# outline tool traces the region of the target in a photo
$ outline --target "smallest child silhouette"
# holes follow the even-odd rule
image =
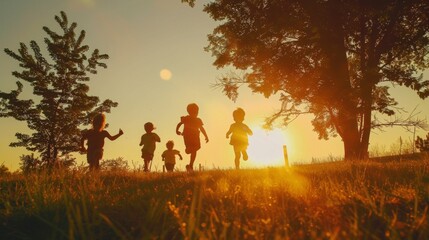
[[[149,171],[149,163],[153,160],[154,154],[154,152],[156,148],[156,142],[160,142],[161,141],[159,136],[155,133],[153,131],[155,128],[153,124],[154,123],[148,122],[144,124],[144,128],[146,133],[142,135],[141,140],[139,145],[144,147],[141,149],[142,153],[141,157],[143,158],[144,162],[144,171],[147,172]]]
[[[233,145],[235,157],[235,163],[236,169],[239,169],[241,154],[243,155],[243,160],[248,160],[247,148],[248,144],[248,135],[252,135],[253,133],[247,125],[243,123],[245,114],[245,111],[241,108],[237,108],[233,113],[233,118],[235,123],[231,124],[226,136],[227,139],[232,134],[230,141],[230,144]]]
[[[80,142],[81,148],[81,152],[87,152],[87,162],[89,163],[89,167],[90,171],[99,170],[100,168],[100,161],[103,156],[104,138],[108,138],[109,140],[113,141],[123,134],[123,130],[119,129],[119,133],[113,136],[112,136],[104,129],[106,124],[106,118],[104,114],[97,114],[93,119],[92,125],[93,125],[92,129],[86,131],[82,134],[81,143]],[[84,143],[86,139],[88,148],[86,150]]]
[[[170,140],[166,144],[167,150],[165,150],[162,154],[162,161],[164,161],[165,165],[166,168],[168,172],[172,172],[176,163],[175,155],[176,156],[177,154],[180,158],[180,160],[183,160],[183,158],[179,151],[174,149],[174,142]]]

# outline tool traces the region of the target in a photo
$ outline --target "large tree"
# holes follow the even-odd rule
[[[421,71],[429,67],[429,2],[425,0],[304,0],[214,0],[205,5],[204,9],[212,18],[220,23],[209,36],[209,46],[205,49],[211,52],[216,59],[214,65],[220,68],[231,66],[243,71],[243,75],[229,74],[220,78],[218,83],[223,89],[227,96],[234,100],[238,95],[238,88],[242,85],[247,85],[252,91],[269,96],[277,93],[281,96],[281,109],[266,120],[270,125],[277,119],[283,119],[286,124],[291,120],[304,113],[311,113],[315,116],[312,123],[320,138],[327,138],[338,134],[344,142],[345,159],[362,158],[367,154],[374,111],[389,115],[395,114],[396,101],[389,93],[389,86],[401,85],[412,89],[422,98],[429,96],[429,82],[422,79]],[[194,0],[181,0],[193,4]]]
[[[30,41],[31,54],[26,44],[21,43],[17,53],[9,49],[5,49],[6,53],[20,63],[21,71],[13,71],[13,76],[19,79],[16,83],[18,89],[7,93],[0,91],[0,117],[11,117],[27,123],[28,128],[32,130],[31,135],[23,133],[16,133],[17,141],[9,145],[13,147],[26,147],[27,150],[39,152],[43,163],[51,167],[64,155],[79,150],[80,127],[88,125],[93,115],[99,112],[110,112],[111,107],[116,107],[117,103],[107,99],[101,103],[98,97],[88,95],[89,88],[86,83],[90,80],[88,73],[96,74],[98,67],[108,67],[101,60],[109,59],[107,54],[101,54],[97,48],[88,55],[89,47],[82,44],[85,37],[85,31],[75,34],[77,23],[69,24],[66,14],[62,11],[60,16],[54,16],[62,31],[59,35],[47,27],[42,27],[48,36],[44,40],[51,62],[46,59],[38,44],[34,41]],[[24,86],[32,88],[33,99],[21,99]],[[21,81],[26,82],[25,86]]]

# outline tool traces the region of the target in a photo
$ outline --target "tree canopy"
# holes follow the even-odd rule
[[[20,70],[12,73],[17,79],[17,89],[7,93],[0,91],[0,117],[12,117],[19,121],[25,121],[32,134],[16,133],[17,141],[9,145],[13,147],[24,147],[29,150],[39,152],[44,163],[49,166],[53,166],[60,157],[79,150],[80,127],[88,125],[95,114],[101,112],[110,112],[112,107],[116,107],[117,103],[108,99],[100,103],[100,98],[88,95],[89,87],[86,83],[91,80],[88,74],[96,74],[99,67],[108,68],[103,61],[109,58],[107,54],[101,54],[97,48],[89,54],[89,46],[83,44],[86,33],[83,29],[78,35],[76,31],[77,23],[69,24],[67,16],[63,11],[59,16],[54,16],[62,31],[60,34],[53,31],[47,27],[42,27],[48,36],[44,40],[50,61],[44,57],[44,53],[35,41],[30,41],[31,54],[28,46],[22,42],[19,49],[16,53],[8,48],[4,49],[7,54],[19,62]],[[33,99],[21,99],[24,86],[32,88]]]
[[[338,135],[343,139],[346,159],[366,157],[367,153],[374,112],[390,115],[395,114],[396,99],[388,93],[391,86],[400,85],[412,89],[422,98],[429,96],[429,81],[423,79],[421,72],[429,67],[429,2],[425,0],[382,0],[378,1],[360,0],[248,0],[244,1],[226,0],[214,0],[205,5],[204,10],[212,18],[220,23],[208,37],[209,43],[206,49],[215,57],[214,65],[220,68],[231,66],[243,71],[243,75],[230,74],[219,78],[218,83],[229,98],[236,99],[240,85],[248,86],[252,91],[268,96],[280,94],[281,107],[279,111],[267,119],[268,126],[278,119],[283,119],[285,124],[302,114],[309,113],[315,114],[312,124],[321,139]],[[181,0],[192,4],[196,1],[190,0]]]

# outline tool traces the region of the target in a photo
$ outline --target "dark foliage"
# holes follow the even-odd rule
[[[355,0],[351,1],[341,0],[317,1],[309,0],[275,0],[271,1],[255,0],[246,1],[224,0],[215,0],[205,5],[204,11],[221,24],[208,36],[209,44],[206,49],[215,57],[214,65],[220,68],[233,67],[243,72],[243,76],[232,75],[222,76],[216,84],[232,101],[238,97],[239,86],[248,86],[253,92],[260,93],[267,97],[276,94],[280,95],[281,109],[266,120],[269,127],[279,118],[286,124],[303,114],[312,113],[314,117],[312,124],[320,138],[326,139],[338,135],[343,139],[346,158],[362,157],[367,155],[368,146],[373,114],[377,112],[389,116],[394,114],[397,103],[389,92],[391,86],[400,85],[412,89],[422,98],[429,96],[429,81],[423,79],[420,73],[429,66],[429,2],[425,0],[389,0],[375,1]],[[194,0],[184,0],[192,5]]]
[[[424,139],[418,136],[417,137],[416,142],[415,140],[415,145],[417,149],[419,149],[420,152],[429,152],[429,133],[426,135],[426,139]]]

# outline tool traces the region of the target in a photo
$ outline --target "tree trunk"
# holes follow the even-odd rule
[[[54,147],[53,160],[52,164],[55,168],[57,166],[58,162],[58,148],[56,146]],[[54,144],[56,145],[58,143]]]
[[[368,109],[364,109],[363,125],[363,129],[362,127],[361,132],[360,149],[359,154],[360,158],[364,159],[368,158],[368,153],[369,143],[371,128],[371,120],[372,112],[370,107],[368,111]]]
[[[318,28],[320,35],[320,47],[326,57],[325,62],[325,71],[322,76],[323,79],[326,83],[325,88],[328,88],[332,101],[326,102],[336,110],[336,125],[337,131],[342,139],[344,144],[344,156],[345,160],[352,160],[361,158],[360,154],[360,140],[358,128],[357,113],[357,102],[355,98],[354,90],[351,84],[349,75],[347,53],[345,45],[345,36],[341,22],[337,20],[341,14],[340,10],[336,8],[336,5],[330,2],[321,3],[319,11],[312,12],[313,14],[312,19]]]
[[[368,66],[364,67],[362,83],[360,84],[361,88],[360,97],[362,101],[362,108],[363,120],[361,132],[361,138],[360,155],[365,157],[368,155],[368,151],[370,135],[372,127],[372,117],[373,95],[373,91],[378,80],[378,68],[376,63],[380,60],[378,60],[379,57],[372,50],[368,59]],[[371,49],[375,49],[375,40],[371,40],[369,44]]]
[[[359,140],[359,134],[357,129],[357,125],[356,118],[350,118],[350,119],[343,121],[342,126],[344,133],[341,137],[343,141],[344,149],[344,158],[346,161],[353,160],[361,159],[362,157],[359,150],[360,150],[361,143]]]
[[[368,71],[365,71],[363,75],[363,79],[361,83],[360,96],[362,104],[362,108],[361,112],[362,116],[361,128],[359,129],[360,133],[360,149],[359,153],[362,158],[366,158],[368,154],[369,140],[370,139],[372,112],[372,105],[373,101],[372,96],[373,85],[371,83],[371,78],[367,78],[369,77]]]
[[[372,106],[373,100],[372,93],[373,87],[371,83],[370,79],[368,79],[364,78],[362,85],[361,83],[361,87],[362,111],[363,116],[362,123],[362,127],[360,130],[360,151],[359,155],[363,158],[367,158],[368,154],[369,141],[370,137],[372,120]]]
[[[52,146],[51,145],[51,141],[49,140],[47,149],[45,150],[46,152],[46,156],[45,154],[46,159],[44,159],[44,160],[49,167],[50,163],[51,155],[51,150]]]

